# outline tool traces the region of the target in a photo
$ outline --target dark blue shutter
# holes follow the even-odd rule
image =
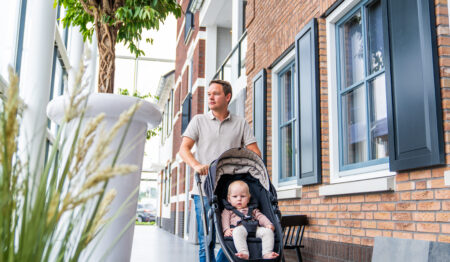
[[[299,133],[299,142],[298,146],[299,152],[299,184],[306,185],[321,183],[320,138],[320,102],[318,65],[317,34],[317,24],[316,19],[312,19],[300,32],[296,37],[295,42],[296,80],[299,92],[299,115],[298,127]]]
[[[255,136],[258,146],[261,151],[261,155],[264,162],[266,162],[266,158],[265,154],[266,150],[266,92],[266,72],[263,68],[253,79],[253,128]]]
[[[434,1],[430,0],[385,0],[383,4],[383,19],[385,51],[386,81],[389,127],[389,153],[390,167],[392,171],[426,167],[445,163],[439,75],[435,26]]]
[[[182,119],[181,134],[183,134],[188,125],[191,118],[191,95],[189,92],[188,94],[183,102],[182,107]]]

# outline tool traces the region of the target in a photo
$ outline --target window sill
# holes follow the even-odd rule
[[[340,183],[329,185],[321,186],[319,189],[319,196],[329,196],[351,194],[366,193],[388,191],[393,191],[395,188],[395,176],[385,177],[349,182]]]
[[[301,198],[301,191],[302,187],[297,185],[289,185],[291,186],[286,186],[280,187],[276,189],[277,193],[277,197],[279,200],[292,199],[297,199]]]

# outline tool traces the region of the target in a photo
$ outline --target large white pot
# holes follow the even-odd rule
[[[131,164],[140,167],[137,172],[124,176],[117,177],[109,181],[107,192],[110,188],[116,189],[117,193],[115,200],[111,203],[109,216],[113,215],[139,185],[140,181],[146,135],[147,129],[156,127],[161,121],[161,114],[156,105],[142,100],[143,104],[135,114],[125,138],[118,164]],[[128,109],[140,99],[133,97],[120,95],[96,93],[89,96],[87,109],[83,123],[87,123],[92,118],[101,113],[105,113],[106,130],[109,130],[116,122],[120,114]],[[88,259],[91,261],[99,261],[121,233],[126,228],[130,221],[135,220],[138,197],[138,193],[132,195],[131,204],[127,206],[105,231],[104,230],[88,249],[88,253],[92,252],[92,256]],[[107,254],[106,261],[130,261],[134,229],[134,222],[124,233],[121,238],[117,243]],[[64,113],[65,104],[67,104],[67,97],[62,96],[56,98],[49,103],[47,109],[47,114],[49,118],[57,123],[61,123]],[[124,131],[123,127],[111,144],[112,151],[115,152],[119,146]],[[114,153],[104,162],[111,163]],[[73,127],[67,126],[74,129],[78,121],[71,121]]]

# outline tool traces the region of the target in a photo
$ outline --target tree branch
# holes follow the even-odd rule
[[[80,2],[85,12],[92,16],[94,16],[94,12],[89,8],[93,7],[91,6],[86,2],[85,1],[87,0],[80,0]]]

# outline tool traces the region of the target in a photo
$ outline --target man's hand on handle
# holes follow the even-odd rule
[[[199,173],[201,175],[207,175],[208,173],[208,171],[209,165],[205,165],[199,164],[194,166],[195,172]]]

